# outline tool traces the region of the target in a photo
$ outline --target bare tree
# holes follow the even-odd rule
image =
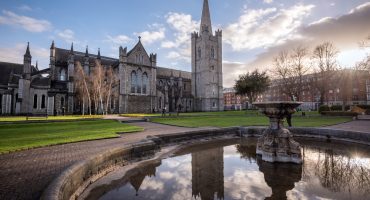
[[[324,101],[328,101],[328,93],[330,88],[329,86],[333,79],[333,77],[338,68],[336,57],[339,52],[334,46],[331,42],[325,42],[321,44],[317,46],[316,46],[313,52],[314,66],[315,64],[316,69],[314,81],[314,86],[316,87],[320,94],[320,104],[324,104]]]
[[[91,104],[90,89],[89,84],[90,86],[90,77],[86,74],[85,73],[83,68],[80,62],[76,62],[76,67],[75,69],[77,77],[80,77],[74,79],[75,81],[75,85],[77,93],[79,94],[78,97],[82,102],[82,114],[84,115],[85,111],[85,107],[86,95],[87,97],[89,114],[91,115]]]
[[[114,86],[116,85],[118,80],[116,75],[115,75],[112,67],[110,67],[106,69],[105,74],[106,75],[104,87],[105,95],[105,113],[108,113],[109,107],[111,100],[111,98],[114,98],[114,95],[111,94],[115,94],[112,91]]]
[[[280,90],[292,100],[301,100],[302,95],[303,91],[307,90],[307,86],[304,83],[304,78],[309,70],[307,66],[306,61],[308,54],[307,47],[298,46],[289,52],[285,51],[281,51],[274,59],[274,70],[272,71],[276,78],[280,80],[281,84],[280,85]]]

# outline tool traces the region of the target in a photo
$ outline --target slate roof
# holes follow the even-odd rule
[[[57,47],[55,52],[56,60],[56,65],[59,66],[67,66],[68,59],[70,54],[70,50],[58,48]],[[102,65],[110,66],[114,66],[119,64],[119,60],[115,58],[105,57],[107,56],[100,56]],[[76,61],[80,61],[82,65],[83,64],[85,56],[85,53],[83,52],[74,51],[74,60]],[[89,61],[90,65],[95,65],[95,60],[97,59],[97,55],[93,54],[89,54]]]
[[[31,83],[31,86],[49,86],[50,84],[50,78],[46,77],[37,77],[33,79]]]
[[[23,70],[23,64],[10,63],[6,62],[0,62],[0,84],[3,85],[8,85],[9,82],[11,77],[11,73],[16,74],[22,74]]]

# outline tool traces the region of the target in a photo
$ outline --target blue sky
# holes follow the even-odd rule
[[[87,44],[90,52],[95,53],[99,47],[103,56],[118,57],[118,46],[132,48],[140,35],[148,52],[158,53],[158,65],[161,66],[190,71],[190,33],[198,30],[202,6],[202,0],[141,0],[123,1],[113,0],[103,1],[91,0],[37,1],[33,0],[23,1],[14,0],[12,1],[0,1],[0,61],[22,62],[26,42],[30,42],[33,62],[39,61],[40,68],[48,67],[49,48],[52,40],[55,40],[56,46],[62,48],[69,48],[73,41],[75,50],[84,51]],[[300,0],[296,1],[286,0],[209,0],[214,29],[219,28],[223,30],[224,69],[225,73],[224,81],[226,86],[230,86],[240,73],[246,72],[255,68],[269,68],[272,58],[280,50],[285,50],[300,44],[312,48],[317,44],[325,40],[331,40],[341,52],[338,58],[340,64],[347,67],[353,65],[364,57],[370,50],[358,48],[358,42],[366,38],[370,33],[369,17],[370,11],[370,2],[361,0],[330,0],[326,1],[314,0]]]

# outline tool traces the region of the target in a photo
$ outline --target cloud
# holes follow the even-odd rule
[[[22,64],[23,62],[23,55],[25,54],[26,48],[26,44],[18,43],[14,45],[11,45],[14,47],[0,47],[0,60],[4,62],[18,63]],[[32,44],[30,44],[30,51],[32,56],[32,60],[33,64],[38,60],[39,65],[39,69],[43,69],[48,67],[49,61],[49,51],[48,49],[32,46]]]
[[[224,39],[225,43],[231,46],[234,51],[239,51],[247,49],[266,48],[276,45],[276,43],[283,43],[289,36],[294,35],[297,30],[302,24],[303,19],[310,14],[311,11],[314,7],[314,5],[302,5],[298,4],[286,9],[269,8],[265,9],[245,9],[243,15],[239,17],[238,21],[227,26],[224,32]]]
[[[57,33],[58,37],[59,37],[65,41],[65,42],[70,43],[74,42],[76,43],[75,35],[73,31],[69,29],[64,29],[66,30],[60,31]]]
[[[25,16],[15,14],[14,12],[4,10],[2,16],[0,16],[0,24],[4,24],[22,28],[30,32],[41,32],[48,31],[50,30],[52,26],[50,22],[46,20],[41,20]]]
[[[165,16],[167,25],[173,31],[172,35],[173,39],[168,39],[162,42],[161,45],[162,48],[171,49],[172,51],[166,57],[176,60],[184,60],[188,63],[190,63],[191,57],[191,42],[190,44],[191,33],[199,29],[200,23],[201,22],[193,20],[191,15],[188,14],[171,12]]]
[[[129,37],[125,35],[121,35],[111,36],[109,35],[105,37],[108,39],[104,40],[112,43],[113,43],[117,45],[122,45],[128,42],[132,41],[133,40]]]
[[[264,3],[269,4],[273,3],[275,1],[271,0],[263,0]]]
[[[134,33],[134,35],[139,36],[141,37],[141,41],[145,44],[148,45],[153,43],[164,39],[165,37],[165,29],[163,26],[156,31],[146,31],[139,33]]]
[[[18,9],[24,11],[32,11],[33,9],[29,6],[24,4],[20,6],[19,5]]]
[[[256,68],[268,68],[274,56],[276,56],[280,51],[291,49],[299,45],[308,47],[312,49],[317,45],[323,42],[328,41],[332,42],[336,48],[343,52],[351,51],[359,48],[359,42],[369,36],[370,32],[370,28],[368,19],[370,19],[370,3],[366,3],[361,5],[360,5],[353,9],[348,13],[336,18],[326,17],[311,23],[308,25],[299,27],[295,34],[297,37],[293,37],[280,44],[270,47],[263,53],[259,54],[253,62],[248,63],[249,69]],[[344,64],[348,65],[349,61],[345,61]]]

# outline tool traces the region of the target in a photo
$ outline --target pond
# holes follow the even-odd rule
[[[172,199],[176,200],[193,199],[201,199],[205,200],[214,199],[351,199],[370,199],[370,147],[356,144],[340,142],[328,142],[311,139],[297,139],[302,146],[302,154],[303,164],[271,163],[263,161],[256,154],[256,138],[250,138],[237,139],[211,142],[204,144],[188,146],[176,152],[172,157],[155,161],[140,167],[125,175],[118,170],[98,180],[82,195],[84,199],[99,199],[103,200],[122,199],[162,199]]]

